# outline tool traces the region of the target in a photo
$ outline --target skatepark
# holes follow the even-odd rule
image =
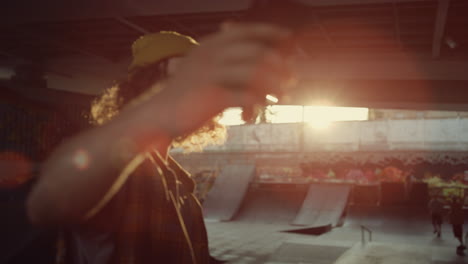
[[[239,177],[228,181],[222,177],[231,177],[235,166],[230,165],[225,174],[221,173],[211,192],[205,201],[205,221],[207,225],[211,252],[215,258],[232,263],[395,263],[466,263],[466,258],[455,254],[456,242],[451,232],[451,226],[445,221],[441,238],[437,238],[432,232],[429,213],[425,206],[405,205],[363,205],[353,204],[349,197],[354,186],[347,184],[325,183],[315,183],[307,185],[285,184],[246,184],[252,177]],[[251,167],[238,170],[247,172],[252,171]],[[218,194],[224,194],[229,200],[219,198]]]
[[[409,185],[403,180],[390,179],[379,181],[337,179],[336,177],[315,179],[316,171],[309,175],[304,175],[307,165],[340,171],[336,167],[344,161],[350,167],[369,162],[381,164],[388,162],[417,174],[418,163],[431,164],[448,164],[447,167],[457,167],[465,161],[464,152],[452,151],[466,140],[459,137],[465,133],[457,133],[459,143],[452,144],[454,137],[440,126],[433,126],[430,133],[438,133],[437,138],[429,136],[429,130],[417,130],[418,123],[391,121],[386,124],[386,131],[378,127],[383,124],[375,121],[362,122],[358,124],[351,122],[334,124],[341,129],[329,129],[325,135],[313,130],[300,131],[301,127],[294,124],[269,124],[231,127],[228,131],[229,139],[223,146],[209,148],[204,153],[173,154],[189,171],[195,172],[201,168],[216,171],[216,178],[210,190],[204,198],[203,206],[212,255],[229,263],[445,263],[465,263],[467,259],[456,254],[457,241],[453,236],[448,216],[444,219],[441,238],[437,238],[432,231],[431,216],[427,206],[431,194],[442,189],[431,188],[419,178]],[[386,137],[384,141],[377,139],[380,132]],[[414,131],[411,137],[401,131]],[[255,135],[263,135],[258,140],[254,140]],[[450,133],[458,129],[454,126]],[[365,151],[371,148],[376,151]]]
[[[464,199],[466,223],[468,199],[468,69],[468,0],[244,0],[232,1],[206,0],[44,1],[3,1],[1,30],[5,39],[0,44],[0,155],[0,165],[25,161],[31,175],[0,175],[0,202],[4,213],[1,224],[5,233],[0,248],[14,256],[13,262],[9,262],[9,254],[0,257],[0,263],[49,263],[38,259],[58,259],[58,232],[38,229],[29,222],[25,202],[50,154],[67,139],[94,127],[89,120],[90,105],[106,90],[131,76],[128,65],[134,60],[133,47],[136,40],[152,33],[174,31],[202,42],[231,22],[277,24],[295,32],[290,52],[292,61],[284,61],[293,73],[292,87],[261,95],[265,102],[257,116],[240,124],[228,124],[225,144],[205,146],[202,151],[188,154],[175,146],[170,154],[190,173],[197,184],[195,193],[202,205],[211,256],[220,263],[255,264],[281,264],[306,263],[329,264],[453,264],[468,263],[468,256],[456,255],[458,242],[452,233],[447,204],[440,238],[434,232],[427,204],[431,197],[442,195],[447,201],[456,196]],[[367,111],[364,119],[334,119],[333,108],[361,108]],[[297,107],[299,111],[289,112],[285,122],[274,122],[267,112],[275,107]],[[209,106],[220,98],[203,98],[200,106]],[[313,108],[323,108],[319,114],[310,118],[306,114]],[[78,165],[89,165],[85,155],[77,155]],[[286,3],[287,8],[280,8],[273,14],[275,3]],[[125,141],[116,150],[128,155]],[[200,227],[204,240],[203,245],[206,253],[205,229]],[[239,104],[238,111],[254,111]],[[14,261],[23,256],[30,261]],[[204,223],[198,210],[198,223]]]

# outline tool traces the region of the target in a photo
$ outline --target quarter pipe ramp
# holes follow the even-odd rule
[[[266,185],[259,187],[250,187],[236,216],[233,220],[255,223],[280,224],[290,224],[297,214],[306,195],[307,191],[307,186],[286,184],[281,184],[281,186],[273,185],[270,186]]]
[[[351,188],[349,185],[333,184],[310,184],[307,195],[303,202],[299,212],[292,223],[294,225],[312,227],[329,226],[333,227],[338,225],[345,211],[347,204]]]
[[[248,188],[249,184],[255,173],[255,166],[251,164],[231,164],[225,166],[217,178],[212,188],[208,194],[203,204],[205,219],[215,221],[230,221],[237,211],[241,203]]]

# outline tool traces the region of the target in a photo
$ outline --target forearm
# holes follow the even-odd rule
[[[277,27],[266,25],[237,25],[221,31],[206,38],[201,46],[188,53],[166,84],[162,92],[148,101],[121,113],[119,117],[109,124],[80,135],[58,149],[45,164],[38,183],[27,201],[30,218],[34,221],[40,223],[66,222],[70,223],[81,219],[107,192],[132,155],[119,155],[121,145],[125,146],[129,143],[130,154],[143,152],[146,147],[159,143],[159,149],[163,150],[174,137],[188,134],[230,105],[250,107],[265,100],[266,88],[270,89],[277,88],[289,78],[288,69],[282,61],[273,51],[274,47],[287,37],[289,33]],[[87,163],[80,163],[80,159],[86,160],[86,156],[89,162],[85,168],[77,166],[76,160],[82,165]],[[259,67],[268,63],[268,71],[260,71]]]
[[[32,222],[45,225],[58,223],[71,224],[78,222],[83,219],[84,215],[100,201],[116,180],[122,170],[135,155],[144,151],[148,146],[156,146],[162,151],[166,150],[171,138],[166,132],[164,117],[163,113],[166,112],[164,105],[159,107],[146,104],[123,112],[117,119],[101,127],[95,128],[80,135],[61,146],[53,153],[45,163],[41,171],[39,181],[28,198],[28,214]],[[154,111],[150,115],[148,111]]]

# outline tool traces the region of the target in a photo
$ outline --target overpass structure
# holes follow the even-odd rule
[[[468,150],[468,118],[463,117],[459,118],[433,119],[382,120],[368,121],[346,121],[332,123],[327,129],[316,129],[303,123],[242,125],[228,127],[227,139],[223,145],[206,146],[205,152],[299,152],[305,153],[350,152],[423,152],[429,153],[446,152],[458,152],[462,153]],[[175,148],[174,153],[180,151]]]
[[[301,43],[302,50],[293,66],[299,78],[298,86],[288,92],[287,98],[281,98],[280,103],[303,105],[325,100],[340,106],[358,106],[378,108],[437,109],[466,109],[468,97],[466,68],[468,70],[468,41],[464,30],[468,25],[466,14],[468,3],[462,0],[301,0],[310,6],[310,20]],[[197,1],[170,0],[154,1],[140,0],[96,1],[92,0],[74,1],[44,1],[23,0],[3,2],[0,14],[0,32],[4,37],[0,45],[0,77],[7,80],[10,75],[21,75],[29,72],[18,70],[26,68],[33,69],[39,74],[20,77],[25,78],[43,76],[48,88],[67,90],[77,93],[96,94],[109,86],[126,71],[131,56],[130,47],[132,42],[142,34],[164,30],[173,30],[199,38],[216,31],[223,20],[244,21],[252,0],[232,1],[203,0]],[[9,82],[3,87],[26,94],[37,92],[34,86]],[[52,99],[37,97],[39,101]],[[57,96],[56,101],[63,100],[62,96]]]

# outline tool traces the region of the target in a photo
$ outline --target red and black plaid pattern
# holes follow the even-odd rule
[[[208,241],[200,204],[193,194],[194,182],[190,177],[175,161],[170,158],[168,163],[164,162],[157,153],[151,153],[148,157],[130,176],[122,188],[103,210],[86,223],[98,232],[103,231],[113,234],[113,241],[115,245],[112,257],[111,263],[194,263],[200,264],[209,263]]]

